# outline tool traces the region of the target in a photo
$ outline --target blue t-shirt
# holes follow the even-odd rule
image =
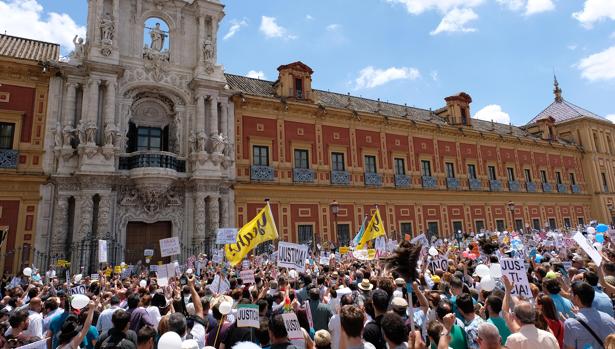
[[[557,311],[561,313],[565,316],[569,318],[571,317],[575,317],[575,315],[573,311],[572,310],[572,302],[558,294],[549,294],[552,299],[555,305]]]
[[[62,326],[65,320],[70,314],[69,312],[65,311],[64,313],[54,316],[51,321],[49,327],[49,329],[52,333],[52,348],[57,348],[59,344],[58,338],[61,331]]]
[[[91,325],[86,336],[80,346],[81,348],[90,349],[94,349],[94,344],[91,342],[98,340],[99,335],[98,331],[95,326]]]

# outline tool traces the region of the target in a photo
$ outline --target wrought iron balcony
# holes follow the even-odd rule
[[[572,186],[571,184],[572,193],[580,193],[581,191],[581,187],[579,185],[573,184]]]
[[[422,176],[422,182],[423,188],[436,188],[437,186],[437,181],[435,177],[431,176]]]
[[[345,185],[349,185],[350,183],[350,173],[346,171],[331,171],[331,182],[332,184]]]
[[[482,183],[480,179],[474,178],[469,178],[468,181],[469,186],[470,190],[482,190]]]
[[[542,183],[542,186],[543,192],[552,192],[553,189],[551,184],[547,183]]]
[[[180,172],[186,172],[185,160],[178,158],[175,154],[167,152],[151,151],[140,151],[119,157],[119,170],[130,170],[140,168],[156,168],[171,169]]]
[[[273,181],[275,177],[273,167],[269,166],[262,166],[252,165],[251,168],[251,180],[258,181]]]
[[[369,173],[365,172],[364,177],[365,185],[372,186],[382,186],[382,178],[379,174],[375,173]]]
[[[455,178],[446,178],[447,186],[448,189],[452,189],[456,190],[459,189],[459,179]]]
[[[315,174],[313,170],[312,169],[298,168],[294,168],[293,171],[293,181],[296,183],[312,183],[314,182]]]
[[[395,186],[399,188],[406,188],[410,186],[410,177],[407,175],[395,175],[394,178],[395,182]]]
[[[508,181],[509,190],[512,192],[519,192],[521,189],[520,183],[517,181]]]
[[[568,192],[568,188],[567,185],[563,184],[557,184],[557,192],[560,193],[566,193]]]
[[[536,183],[532,182],[527,182],[526,184],[526,188],[527,192],[536,192],[537,190],[537,188]]]
[[[17,150],[9,149],[4,149],[0,150],[0,169],[16,169],[17,167],[18,152]]]
[[[489,180],[490,190],[491,191],[501,191],[502,187],[502,184],[500,180]]]

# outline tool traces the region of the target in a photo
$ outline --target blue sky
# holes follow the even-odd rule
[[[302,1],[264,0],[224,0],[226,14],[219,31],[219,60],[227,72],[244,75],[249,74],[275,80],[278,65],[300,60],[314,68],[313,87],[426,108],[442,107],[446,96],[464,91],[473,96],[472,113],[483,119],[524,124],[553,101],[553,72],[557,74],[564,98],[603,116],[615,119],[615,105],[612,101],[615,94],[615,0],[324,0]],[[28,36],[62,43],[66,50],[71,50],[73,34],[82,31],[86,20],[87,0],[0,0],[0,13],[6,11],[14,15],[0,21],[0,31],[10,34]]]

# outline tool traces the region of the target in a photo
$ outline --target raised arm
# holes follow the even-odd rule
[[[198,293],[195,288],[195,276],[193,275],[192,274],[188,280],[192,299],[195,309],[195,314],[202,319],[204,319],[204,316],[203,309],[200,297]]]
[[[82,343],[88,332],[92,323],[94,312],[96,305],[95,301],[90,301],[88,305],[88,314],[82,329],[81,330],[78,335],[74,337],[71,341],[71,348],[77,348]]]

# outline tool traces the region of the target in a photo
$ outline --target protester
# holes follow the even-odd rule
[[[549,332],[536,328],[535,324],[536,318],[536,312],[532,304],[522,301],[517,304],[514,309],[514,319],[519,327],[518,332],[511,334],[508,338],[505,345],[508,349],[527,348],[554,349],[558,349],[559,345],[556,338]]]

